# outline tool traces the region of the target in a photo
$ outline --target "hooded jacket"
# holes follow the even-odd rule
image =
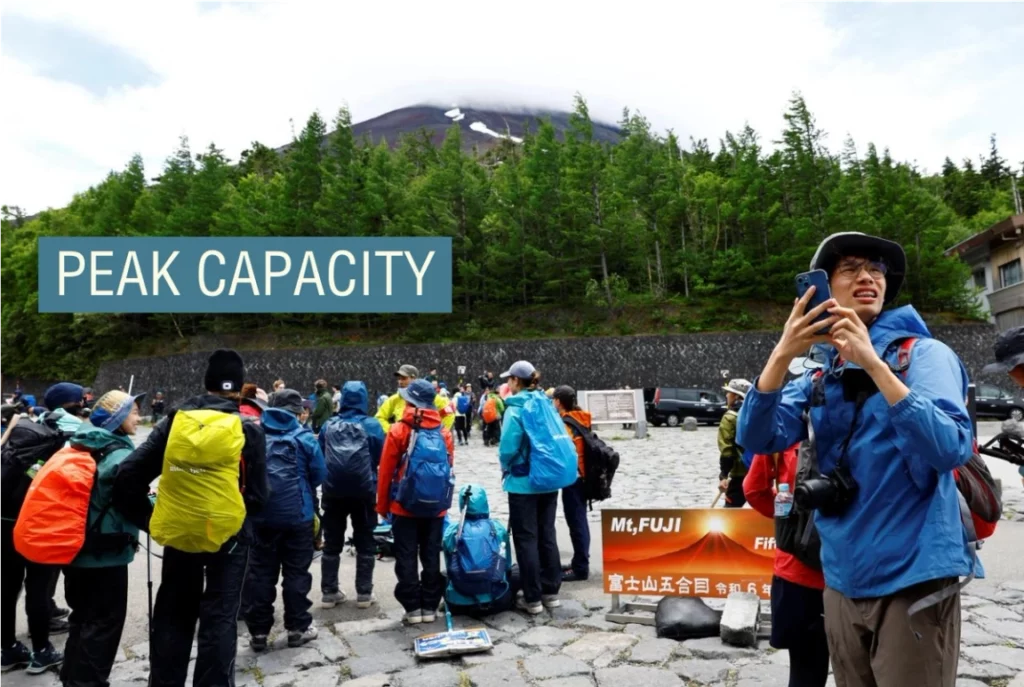
[[[524,428],[521,415],[527,400],[531,394],[539,394],[545,402],[551,403],[543,390],[522,390],[505,400],[505,411],[502,421],[502,432],[499,447],[499,460],[503,476],[503,487],[505,492],[520,494],[540,494],[530,486],[529,474],[517,475],[513,474],[515,468],[525,466],[529,455],[530,442]]]
[[[329,420],[334,411],[333,395],[330,389],[325,388],[316,392],[314,402],[315,404],[310,417],[311,426],[314,433],[318,433],[323,425]]]
[[[855,420],[855,401],[845,399],[840,374],[857,366],[837,361],[836,351],[830,348],[824,370],[824,403],[811,405],[812,372],[808,372],[776,392],[762,393],[752,386],[739,417],[737,442],[755,453],[779,452],[808,437],[801,415],[808,407],[817,445],[820,472],[831,473],[836,466],[846,434],[854,427],[846,461],[859,488],[851,505],[843,515],[827,517],[816,511],[815,521],[822,543],[822,559],[826,584],[850,598],[883,597],[928,580],[968,575],[972,564],[965,531],[961,523],[953,470],[969,461],[973,448],[972,426],[966,407],[968,376],[960,360],[948,346],[932,338],[926,325],[911,305],[881,313],[868,330],[876,353],[893,368],[897,364],[898,342],[909,337],[918,338],[904,381],[911,393],[891,407],[879,391],[869,396]]]
[[[316,438],[309,429],[302,426],[295,415],[281,408],[268,408],[263,414],[263,426],[267,443],[267,465],[268,481],[272,486],[267,503],[258,515],[254,516],[255,522],[275,527],[285,527],[313,521],[316,489],[324,482],[326,471],[323,454]]]
[[[115,478],[113,493],[113,505],[137,527],[148,532],[153,505],[148,496],[150,485],[161,473],[170,430],[178,410],[208,409],[228,413],[239,413],[239,407],[237,401],[211,394],[202,394],[189,399],[154,426],[148,438],[121,463]],[[266,445],[264,432],[259,424],[243,420],[242,427],[245,441],[241,456],[245,469],[243,499],[249,516],[258,513],[267,501],[269,491],[266,470]],[[248,517],[241,531],[251,542],[251,528]]]
[[[417,408],[407,404],[402,421],[391,425],[385,440],[380,463],[377,493],[376,510],[382,517],[390,513],[406,517],[416,517],[396,502],[392,501],[392,484],[401,480],[405,472],[404,466],[396,473],[409,446],[410,436]],[[440,415],[436,409],[422,409],[421,426],[425,428],[440,428],[447,449],[450,465],[454,466],[454,442],[448,429],[442,426]],[[448,511],[443,511],[436,517],[444,517]]]
[[[578,434],[566,423],[566,428],[573,440],[578,458],[578,476],[581,478],[585,477],[585,444],[583,436]],[[560,413],[563,417],[567,416],[575,420],[588,429],[591,429],[592,417],[590,412],[582,409],[578,409],[567,412]]]
[[[371,473],[364,476],[362,483],[372,486],[371,493],[356,493],[358,489],[352,488],[363,486],[352,484],[353,480],[340,480],[332,478],[330,466],[323,487],[324,495],[330,497],[365,497],[372,500],[376,495],[376,481],[385,439],[385,433],[379,421],[368,415],[368,393],[366,385],[360,381],[347,381],[342,388],[339,412],[327,422],[319,434],[319,443],[326,460],[328,453],[327,439],[331,428],[343,423],[359,423],[366,433],[371,463],[368,467]]]
[[[478,484],[461,488],[459,495],[459,509],[467,521],[483,521],[488,527],[492,526],[500,544],[501,550],[506,562],[506,582],[513,565],[509,534],[505,526],[496,519],[491,519],[489,513],[489,503],[485,489]],[[471,606],[490,603],[495,600],[492,595],[484,595],[469,597],[457,592],[449,580],[445,594],[446,601],[457,606]],[[455,552],[459,527],[459,522],[453,522],[446,527],[442,540],[446,569],[451,569],[451,556]],[[467,489],[470,492],[468,502],[466,496]]]
[[[118,510],[111,505],[114,480],[119,466],[136,447],[129,436],[108,431],[84,421],[69,442],[73,446],[96,452],[108,451],[97,464],[92,493],[90,497],[86,544],[71,563],[71,567],[95,568],[128,565],[133,561],[139,538],[139,529],[128,521]],[[120,536],[124,541],[124,546],[114,548],[90,546],[92,532],[116,539]],[[97,521],[102,515],[102,519],[97,526]]]
[[[389,397],[379,408],[375,417],[382,427],[384,432],[388,432],[393,423],[400,419],[404,418],[407,404],[400,394],[396,393]],[[450,401],[437,393],[434,403],[445,429],[450,431],[455,421],[455,410]]]
[[[737,419],[744,400],[739,398],[724,414],[719,424],[718,443],[720,454],[720,468],[719,479],[742,477],[746,474],[747,468],[742,459],[744,450],[737,440]]]

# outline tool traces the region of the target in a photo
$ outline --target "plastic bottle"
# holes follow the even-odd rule
[[[790,514],[793,504],[793,496],[790,491],[788,483],[783,483],[779,485],[779,489],[774,502],[774,509],[775,517],[780,518],[787,518]]]

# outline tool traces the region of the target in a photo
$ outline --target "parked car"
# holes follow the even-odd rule
[[[666,425],[676,428],[686,416],[695,417],[700,423],[717,424],[725,413],[727,409],[724,393],[717,390],[690,388],[659,387],[655,389],[653,394],[645,405],[647,421],[654,426]]]
[[[979,418],[985,417],[1003,420],[1011,418],[1019,421],[1024,419],[1024,399],[1018,394],[1014,394],[989,384],[979,384],[976,388],[976,413]]]

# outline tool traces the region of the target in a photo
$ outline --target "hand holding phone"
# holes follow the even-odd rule
[[[828,274],[823,270],[818,269],[796,275],[796,288],[798,298],[802,298],[813,285],[815,290],[808,303],[805,312],[809,311],[831,299]],[[824,321],[831,316],[827,310],[819,314],[812,322]],[[829,327],[825,327],[815,333],[824,336],[829,333]]]

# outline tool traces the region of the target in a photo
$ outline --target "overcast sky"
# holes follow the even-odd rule
[[[849,132],[862,150],[871,141],[928,170],[938,170],[947,155],[958,161],[987,153],[990,132],[998,134],[1001,152],[1018,169],[1024,155],[1024,4],[727,4],[675,7],[684,3],[631,1],[607,6],[562,2],[302,2],[274,4],[42,2],[5,2],[0,20],[0,55],[3,102],[1,203],[20,205],[29,212],[62,205],[140,152],[152,177],[185,133],[196,152],[213,140],[233,161],[253,139],[273,146],[286,143],[315,108],[329,121],[344,102],[358,122],[398,107],[429,101],[446,105],[499,103],[569,109],[574,91],[584,94],[595,117],[616,121],[624,105],[642,111],[658,129],[713,140],[750,122],[767,143],[778,137],[790,92],[800,89],[836,151]]]

